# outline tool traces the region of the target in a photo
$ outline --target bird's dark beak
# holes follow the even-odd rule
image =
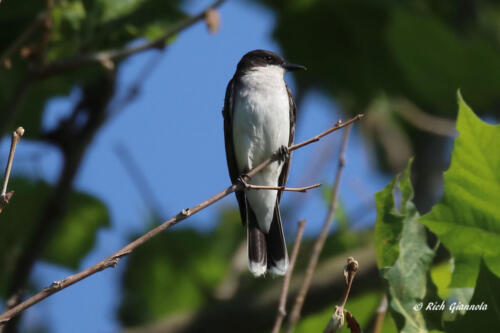
[[[307,68],[301,65],[289,63],[288,62],[284,62],[282,66],[284,68],[288,71],[305,70],[307,70]]]

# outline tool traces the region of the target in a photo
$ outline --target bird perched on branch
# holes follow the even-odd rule
[[[226,154],[230,178],[233,183],[239,182],[246,186],[246,190],[235,192],[243,224],[247,227],[247,235],[249,267],[252,274],[257,277],[263,275],[268,270],[275,275],[284,275],[288,267],[288,258],[279,207],[282,191],[249,189],[246,184],[270,186],[284,186],[287,180],[290,164],[290,154],[287,147],[293,143],[295,127],[296,106],[289,88],[284,80],[284,74],[288,71],[304,69],[305,67],[286,62],[276,53],[263,50],[254,50],[244,55],[238,64],[234,75],[227,87],[223,112]],[[246,176],[247,172],[279,150],[282,159],[273,162],[250,179]]]

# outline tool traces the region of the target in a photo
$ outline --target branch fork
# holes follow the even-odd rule
[[[237,178],[238,190],[240,191],[248,189],[257,190],[278,190],[283,191],[300,192],[304,193],[308,190],[321,186],[321,184],[319,183],[303,187],[293,188],[282,186],[277,186],[257,185],[249,184],[245,178],[247,179],[251,178],[245,175],[243,175]]]

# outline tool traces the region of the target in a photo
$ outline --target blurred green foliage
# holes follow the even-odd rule
[[[240,242],[245,241],[246,230],[241,224],[239,214],[235,209],[221,211],[218,225],[212,233],[202,232],[187,228],[172,230],[159,235],[132,253],[128,260],[123,280],[123,299],[119,312],[121,321],[127,326],[138,326],[158,322],[163,318],[180,315],[190,311],[203,309],[222,305],[215,297],[215,289],[225,282],[224,278],[231,268],[233,257]],[[373,240],[373,233],[368,230],[354,232],[347,227],[329,235],[320,259],[323,262],[347,251],[369,245]],[[277,283],[276,279],[255,279],[247,272],[245,252],[243,272],[237,276],[238,282],[238,295],[248,295],[253,298],[247,301],[252,304]],[[315,239],[304,238],[294,276],[304,272],[313,248]],[[374,315],[378,296],[371,294],[366,300],[362,295],[360,302],[355,302],[357,309],[369,305],[369,309],[362,318],[367,324]],[[326,325],[329,316],[321,323],[329,309],[311,315],[309,322],[315,322],[315,325]],[[274,315],[274,310],[264,316],[269,317]],[[349,301],[347,309],[351,309]],[[208,332],[214,328],[207,328]]]
[[[9,184],[15,191],[15,195],[9,204],[2,212],[0,223],[0,267],[0,296],[5,297],[6,287],[9,283],[10,277],[21,252],[27,241],[32,237],[43,208],[53,188],[52,186],[40,180],[34,181],[23,178],[13,178]],[[107,208],[103,203],[89,195],[75,191],[69,197],[68,212],[63,219],[60,226],[51,239],[50,243],[43,253],[42,259],[52,263],[65,266],[72,269],[78,268],[81,260],[94,246],[97,230],[103,227],[108,227],[110,223]]]
[[[433,127],[441,127],[432,117],[455,119],[456,109],[452,97],[457,89],[461,89],[475,107],[476,113],[500,119],[500,30],[498,24],[500,17],[500,2],[493,0],[404,0],[373,1],[369,0],[258,0],[262,4],[272,9],[277,19],[273,34],[287,60],[307,66],[308,72],[294,74],[298,85],[299,99],[311,91],[322,91],[335,100],[345,114],[365,113],[366,117],[359,125],[365,140],[374,151],[380,169],[390,173],[401,172],[410,156],[415,156],[415,203],[419,211],[427,212],[439,195],[441,171],[447,166],[447,137],[434,135]]]
[[[67,0],[53,1],[54,8],[46,15],[46,2],[34,0],[22,1],[5,1],[0,12],[0,27],[4,31],[10,31],[0,35],[0,50],[4,51],[16,41],[28,27],[35,26],[35,30],[23,44],[21,50],[14,53],[8,59],[11,65],[6,68],[0,67],[0,83],[3,87],[0,93],[0,118],[10,119],[16,99],[22,90],[26,90],[26,95],[12,121],[23,124],[29,131],[30,138],[37,138],[41,132],[41,121],[45,103],[51,98],[58,96],[67,96],[71,89],[96,80],[102,73],[102,64],[95,63],[42,78],[36,76],[36,71],[43,69],[45,65],[104,50],[120,48],[139,38],[151,39],[160,37],[167,27],[170,27],[186,16],[179,7],[181,1],[143,0],[112,1],[106,0]],[[7,129],[1,126],[2,132]]]
[[[242,238],[244,230],[239,221],[239,213],[233,210],[223,211],[220,217],[220,223],[212,233],[201,233],[192,229],[170,230],[159,235],[132,253],[127,264],[123,282],[124,292],[123,300],[120,310],[120,319],[125,325],[130,326],[142,324],[159,320],[167,315],[195,309],[203,305],[211,296],[215,288],[225,275],[233,254]]]
[[[368,327],[373,319],[373,315],[376,311],[381,300],[381,295],[379,292],[369,291],[358,297],[350,297],[346,306],[346,310],[352,313],[362,328]],[[321,332],[323,331],[334,310],[334,306],[330,306],[320,313],[309,316],[300,321],[295,330],[298,333]],[[382,332],[387,333],[398,332],[394,323],[391,317],[387,317],[384,321]],[[345,324],[344,326],[339,332],[346,333],[350,331]]]
[[[471,103],[482,113],[494,107],[500,98],[500,32],[497,23],[500,12],[500,5],[497,1],[485,0],[472,1],[469,12],[465,7],[468,2],[447,0],[437,2],[430,0],[384,1],[356,0],[294,0],[290,1],[275,0],[262,2],[274,9],[278,19],[274,34],[286,57],[295,62],[307,65],[309,71],[297,75],[299,85],[304,91],[310,88],[320,88],[331,94],[352,112],[358,112],[363,109],[382,92],[391,97],[405,96],[423,109],[443,115],[455,115],[454,103],[449,97],[460,87]]]

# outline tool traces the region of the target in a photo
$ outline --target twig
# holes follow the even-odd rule
[[[37,73],[42,76],[48,75],[80,67],[80,66],[91,63],[109,63],[114,59],[126,57],[146,50],[164,47],[169,39],[185,29],[193,25],[199,21],[204,20],[207,13],[223,4],[227,0],[217,0],[211,5],[196,15],[189,17],[168,29],[161,36],[156,39],[133,46],[128,46],[119,49],[105,50],[90,54],[84,54],[50,63],[39,69]]]
[[[244,189],[263,190],[279,190],[283,191],[300,192],[305,193],[307,190],[319,187],[322,185],[318,183],[308,186],[295,188],[291,188],[283,186],[270,186],[260,185],[246,184],[244,185]]]
[[[336,332],[341,329],[344,323],[344,308],[348,298],[351,288],[353,281],[359,266],[357,261],[352,257],[347,258],[347,264],[344,269],[344,274],[346,281],[346,288],[340,305],[336,307],[334,312],[327,326],[324,331],[324,333],[332,333]],[[359,327],[359,326],[353,317],[348,313],[348,318],[351,323],[355,323],[355,326]]]
[[[300,247],[301,242],[304,229],[306,224],[306,220],[300,220],[298,223],[298,227],[293,249],[290,260],[290,265],[288,270],[285,275],[283,282],[280,298],[279,305],[272,333],[279,333],[283,321],[286,315],[286,304],[290,282],[292,277],[293,271]]]
[[[6,166],[4,180],[1,194],[0,195],[0,214],[4,207],[8,204],[14,193],[13,191],[7,193],[7,188],[9,180],[16,147],[24,133],[24,127],[19,127],[13,132],[12,137],[10,151],[7,164]]]
[[[341,303],[339,307],[344,308],[348,298],[351,289],[352,283],[357,272],[359,267],[358,261],[356,261],[353,257],[349,257],[347,260],[347,264],[344,270],[344,275],[346,279],[346,289]]]
[[[394,106],[393,109],[406,120],[418,129],[434,134],[449,137],[455,137],[458,135],[456,127],[455,121],[434,115],[425,112],[409,101],[405,99],[397,99],[393,101]]]
[[[331,223],[335,213],[337,196],[338,191],[343,168],[345,164],[345,160],[344,153],[346,146],[350,128],[349,127],[344,131],[340,150],[339,164],[332,191],[332,195],[327,214],[321,231],[314,245],[313,251],[309,260],[304,280],[300,290],[297,296],[290,316],[288,322],[287,333],[293,332],[295,326],[300,317],[301,310],[311,283],[318,260],[329,232]]]
[[[380,304],[377,310],[374,326],[373,331],[373,333],[380,333],[382,332],[383,324],[387,310],[388,305],[388,301],[385,293],[382,297]]]
[[[206,200],[190,208],[184,209],[176,215],[150,231],[135,240],[113,254],[94,265],[76,274],[70,276],[60,281],[54,283],[18,305],[0,315],[0,325],[5,323],[21,312],[55,293],[72,285],[96,273],[108,268],[116,266],[119,260],[124,256],[129,254],[138,247],[161,232],[204,209],[237,190],[243,185],[239,183],[230,186]],[[345,127],[362,118],[364,116],[360,114],[345,123],[339,122],[334,126],[313,138],[298,144],[287,147],[289,151],[293,151],[316,141],[334,131]],[[272,162],[281,158],[278,151],[273,156],[265,160],[246,174],[251,177],[263,169]]]
[[[8,130],[18,118],[19,114],[31,88],[35,82],[34,78],[29,75],[17,83],[11,98],[6,107],[0,110],[0,119],[2,120],[0,123],[0,133],[6,133]]]

